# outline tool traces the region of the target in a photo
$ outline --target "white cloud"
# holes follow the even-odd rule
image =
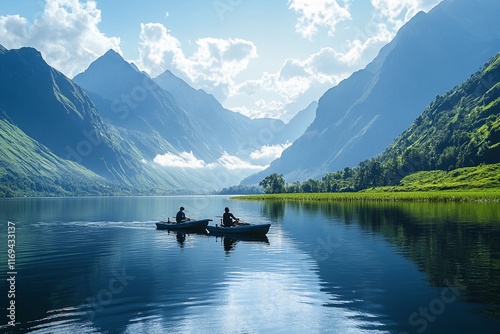
[[[158,155],[154,158],[153,162],[165,167],[188,168],[198,169],[206,167],[206,163],[202,160],[198,159],[194,156],[193,152],[182,152],[178,155],[168,152],[162,155]]]
[[[182,64],[176,64],[179,68],[189,75],[193,81],[206,80],[215,83],[216,85],[221,83],[226,84],[232,83],[234,77],[242,71],[246,69],[250,60],[257,57],[256,47],[253,43],[239,38],[233,39],[203,38],[196,41],[198,48],[194,55],[187,61]]]
[[[404,24],[409,21],[412,17],[420,11],[424,11],[427,12],[443,0],[371,0],[371,2],[376,11],[376,14],[382,18],[389,21],[393,26],[396,31]]]
[[[317,0],[313,1],[305,0],[288,0],[289,8],[294,10],[299,16],[296,26],[296,31],[303,36],[310,39],[318,32],[318,27],[326,27],[330,36],[335,32],[337,24],[343,21],[351,19],[351,14],[349,11],[348,1],[343,1],[343,6],[339,5],[339,1],[335,0]]]
[[[252,108],[248,105],[244,108],[232,108],[250,117],[286,117],[289,107],[298,101],[307,99],[312,100],[318,99],[322,93],[350,75],[355,71],[364,67],[375,58],[381,48],[392,40],[400,27],[419,11],[428,11],[442,0],[371,0],[374,10],[371,21],[362,26],[354,24],[347,28],[350,33],[350,39],[346,39],[343,45],[335,47],[323,47],[317,52],[304,59],[287,59],[277,73],[265,73],[259,78],[236,85],[232,92],[232,96],[245,95],[258,95]],[[314,1],[298,0],[289,0],[289,8],[295,10],[300,16],[296,29],[305,37],[311,38],[321,27],[329,29],[330,34],[334,32],[337,25],[343,21],[353,19],[349,10],[349,0],[344,2],[329,0]],[[263,92],[267,92],[267,96],[263,97]]]
[[[226,96],[234,84],[234,80],[237,75],[247,68],[250,61],[257,57],[257,48],[252,42],[237,38],[222,39],[209,37],[196,40],[197,49],[191,57],[185,55],[177,38],[171,35],[167,28],[159,23],[141,24],[139,55],[138,65],[149,74],[154,77],[162,73],[169,67],[173,67],[199,88],[206,88],[211,91],[217,86]]]
[[[367,64],[359,62],[366,60],[372,60],[381,48],[392,40],[396,34],[396,30],[392,29],[385,24],[381,23],[372,23],[370,30],[374,32],[374,34],[370,36],[366,35],[359,36],[359,39],[348,40],[347,43],[346,52],[339,54],[339,56],[342,62],[351,66],[357,65],[358,66],[364,66]]]
[[[163,72],[170,63],[172,62],[176,63],[181,62],[185,59],[179,41],[174,37],[170,35],[166,27],[159,23],[148,23],[146,24],[141,24],[140,40],[139,47],[139,59],[137,63],[140,68],[155,76]]]
[[[14,48],[18,48],[22,46],[27,34],[26,28],[27,20],[19,15],[8,15],[6,16],[0,16],[0,44],[9,49]]]
[[[202,169],[202,168],[211,170],[218,169],[222,169],[234,171],[240,170],[241,171],[260,171],[268,167],[267,166],[255,165],[248,162],[238,157],[229,154],[225,151],[216,162],[208,163],[198,158],[191,152],[182,152],[178,155],[170,152],[163,154],[158,154],[152,161],[164,167],[195,169]]]
[[[225,151],[224,154],[218,159],[217,164],[222,167],[229,170],[240,170],[253,171],[255,172],[263,170],[269,166],[254,165],[235,156],[230,155]]]
[[[90,0],[82,3],[77,0],[47,0],[42,15],[29,26],[25,18],[18,15],[0,17],[0,43],[9,48],[18,48],[24,46],[32,46],[39,50],[49,64],[70,77],[84,70],[90,63],[110,49],[120,52],[120,37],[108,37],[99,30],[98,25],[101,20],[101,12],[97,7],[96,1]]]
[[[322,93],[348,76],[352,71],[353,66],[357,65],[344,54],[337,52],[331,48],[322,48],[321,50],[305,59],[287,59],[277,73],[269,73],[265,72],[260,79],[250,80],[235,86],[231,95],[245,94],[249,95],[266,92],[274,96],[271,98],[260,98],[255,101],[255,109],[243,108],[232,108],[250,117],[282,117],[287,111],[287,106],[295,102],[299,99],[306,97],[308,102],[318,99]]]
[[[250,155],[251,159],[264,161],[267,163],[269,163],[276,159],[280,157],[283,151],[291,145],[291,144],[292,143],[288,142],[284,144],[272,145],[265,145],[258,150],[256,150],[250,153]]]

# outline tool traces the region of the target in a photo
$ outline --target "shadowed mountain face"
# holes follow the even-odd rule
[[[442,3],[428,13],[419,13],[399,31],[395,39],[381,50],[375,60],[363,69],[329,90],[321,97],[316,113],[316,119],[302,136],[265,170],[246,179],[242,184],[255,184],[271,173],[282,173],[287,182],[298,180],[303,181],[311,177],[320,177],[326,173],[353,166],[382,152],[398,135],[403,132],[433,99],[466,79],[500,50],[500,23],[495,13],[500,12],[500,2],[493,0],[450,0]]]
[[[46,63],[39,52],[32,48],[9,50],[0,45],[0,114],[2,122],[2,158],[0,162],[0,176],[3,183],[0,194],[23,194],[23,189],[28,189],[30,194],[70,194],[77,189],[79,194],[111,193],[115,190],[143,194],[210,191],[235,184],[258,168],[258,162],[252,162],[252,153],[267,145],[282,144],[298,137],[312,119],[314,105],[300,113],[295,122],[285,125],[282,121],[269,119],[252,119],[223,108],[214,97],[200,90],[196,90],[168,72],[158,79],[164,88],[126,61],[114,51],[110,51],[95,61],[87,70],[72,81]]]
[[[73,80],[86,90],[96,104],[103,118],[110,124],[116,126],[121,136],[135,143],[147,160],[153,160],[159,155],[169,152],[178,156],[188,152],[212,168],[221,164],[225,165],[224,174],[233,182],[238,182],[257,168],[267,163],[255,158],[255,152],[259,152],[265,147],[290,143],[299,137],[313,120],[317,103],[315,102],[299,113],[287,124],[275,119],[251,119],[241,114],[226,109],[211,95],[202,90],[196,90],[168,70],[154,79],[139,71],[115,52],[111,50],[91,64],[86,71],[76,76]],[[231,186],[228,181],[224,186]]]
[[[185,110],[180,107],[172,96],[161,88],[150,78],[146,74],[139,72],[114,51],[110,50],[104,55],[92,63],[86,71],[76,76],[73,81],[85,89],[96,103],[103,118],[109,123],[126,130],[149,134],[155,133],[162,139],[183,151],[192,151],[199,156],[207,157],[206,153],[199,148],[209,145],[198,132],[194,130],[194,126]],[[216,152],[212,152],[217,156]]]
[[[17,50],[0,50],[0,75],[1,79],[0,96],[2,115],[2,145],[9,145],[2,149],[2,156],[0,160],[0,172],[4,181],[9,183],[6,193],[12,190],[32,194],[97,194],[124,190],[139,194],[170,193],[170,192],[209,189],[218,183],[212,174],[208,176],[198,170],[167,169],[148,161],[145,152],[148,147],[159,151],[169,149],[169,143],[159,142],[155,136],[142,136],[138,130],[130,130],[135,136],[119,131],[115,125],[104,122],[95,105],[83,89],[59,72],[46,64],[39,52],[31,48],[24,48]],[[138,125],[154,129],[155,115],[149,120]],[[35,181],[29,183],[29,178]]]
[[[12,123],[30,137],[48,148],[58,156],[62,158],[74,161],[109,179],[120,179],[126,174],[136,169],[137,165],[121,147],[102,120],[93,103],[83,90],[62,74],[45,63],[39,52],[31,48],[24,48],[17,50],[3,50],[0,54],[0,100],[6,116]]]
[[[241,114],[226,109],[211,95],[202,90],[196,90],[168,70],[154,79],[157,84],[165,90],[173,95],[178,104],[183,110],[187,110],[195,123],[213,136],[216,141],[224,145],[226,150],[237,153],[241,148],[240,142],[245,141],[256,143],[252,148],[257,149],[264,145],[270,145],[283,144],[287,142],[292,142],[301,136],[314,119],[317,102],[313,102],[306,108],[300,112],[286,124],[279,120],[266,118],[262,119],[251,119]],[[264,131],[269,135],[263,136]]]
[[[147,74],[140,72],[115,52],[111,50],[92,63],[88,69],[75,77],[74,81],[87,90],[98,106],[101,113],[106,120],[120,128],[145,134],[157,133],[162,139],[171,144],[175,151],[193,152],[195,156],[208,162],[214,162],[226,152],[233,155],[245,153],[249,150],[255,150],[266,144],[270,145],[278,143],[275,138],[264,141],[255,140],[259,131],[275,122],[279,123],[280,132],[284,127],[283,121],[269,119],[255,120],[223,108],[215,98],[202,90],[196,90],[183,81],[167,71],[153,80]],[[248,147],[249,142],[255,143]]]

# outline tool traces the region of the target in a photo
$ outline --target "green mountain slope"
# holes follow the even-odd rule
[[[395,140],[378,159],[386,173],[384,183],[394,183],[410,172],[424,170],[452,170],[456,168],[475,166],[484,163],[488,164],[500,162],[500,55],[498,55],[468,80],[443,96],[438,96],[415,121],[410,128]]]
[[[4,196],[33,196],[95,194],[109,194],[109,190],[93,191],[94,187],[100,189],[99,182],[106,182],[116,187],[112,192],[123,193],[124,189],[132,194],[163,194],[188,191],[193,189],[206,188],[211,179],[201,175],[199,171],[170,170],[165,168],[160,168],[144,155],[144,147],[154,145],[158,150],[164,148],[158,143],[151,143],[152,139],[139,133],[131,138],[112,125],[105,122],[94,104],[85,91],[61,73],[49,66],[38,51],[32,48],[23,48],[16,50],[0,49],[0,104],[4,133],[0,163],[3,169],[1,183]],[[92,178],[86,177],[86,173],[92,173]],[[93,178],[98,175],[102,177],[97,181]],[[167,143],[162,143],[168,151]]]
[[[303,181],[311,177],[319,178],[330,172],[353,166],[382,152],[396,137],[410,126],[414,120],[437,94],[442,94],[465,80],[500,50],[500,27],[497,14],[500,10],[500,0],[452,0],[443,1],[427,13],[420,12],[402,27],[391,42],[383,48],[371,63],[330,89],[320,98],[314,121],[305,133],[265,170],[241,182],[246,185],[258,184],[265,176],[273,173],[282,174],[289,181]]]
[[[354,168],[347,167],[339,171],[326,174],[321,181],[310,179],[301,184],[295,183],[288,186],[287,191],[292,192],[343,191],[356,191],[376,187],[402,185],[401,190],[493,188],[499,186],[500,172],[498,167],[500,162],[500,53],[467,80],[442,96],[438,96],[423,112],[385,151],[375,158],[363,161]],[[471,169],[457,169],[466,167],[476,167]]]
[[[59,158],[51,151],[31,138],[5,118],[5,114],[0,110],[0,157],[0,197],[25,196],[65,196],[110,194],[124,191],[119,187],[76,163]]]
[[[173,159],[169,156],[160,156],[168,152],[175,154],[196,149],[207,152],[205,156],[219,157],[221,151],[207,145],[207,141],[194,141],[186,130],[180,135],[171,137],[180,128],[171,124],[176,115],[172,108],[162,111],[154,108],[140,111],[131,107],[129,117],[123,120],[135,123],[128,130],[104,119],[97,105],[81,87],[46,63],[39,52],[32,48],[25,48],[9,50],[2,47],[0,51],[0,111],[3,133],[0,160],[1,173],[0,182],[1,196],[33,196],[125,193],[136,194],[177,194],[206,192],[232,184],[241,178],[237,169],[226,172],[216,164],[196,165],[185,168],[166,163],[164,159]],[[207,133],[199,132],[195,136],[210,138]],[[147,87],[154,85],[158,92],[162,91],[160,87],[148,81]],[[168,92],[158,93],[162,100],[167,98]],[[177,108],[181,118],[186,116],[185,112]],[[113,99],[103,103],[109,107],[113,103]],[[136,86],[131,86],[131,91],[136,93]],[[155,160],[158,155],[163,165]],[[135,69],[131,69],[131,73],[138,74]],[[101,188],[102,183],[111,186]]]
[[[416,172],[405,177],[401,180],[399,185],[392,187],[375,188],[376,190],[393,191],[425,191],[448,190],[472,190],[495,188],[500,189],[500,163],[495,164],[488,164],[472,167],[466,167],[460,168],[450,171],[437,170]]]
[[[474,74],[467,80],[442,96],[438,96],[423,112],[406,131],[401,134],[381,155],[373,159],[360,163],[356,168],[351,179],[352,188],[358,190],[376,186],[385,186],[398,184],[402,178],[415,172],[436,170],[449,171],[458,168],[477,166],[481,164],[492,164],[500,162],[500,54],[491,59],[481,70]],[[443,173],[426,174],[429,182]],[[496,183],[488,183],[482,185],[490,185],[494,187]],[[446,187],[441,181],[441,187]],[[497,180],[500,175],[497,171]]]
[[[43,59],[40,52],[32,48],[23,48],[16,50],[10,50],[0,53],[0,105],[10,121],[31,138],[50,149],[54,154],[63,159],[74,161],[95,172],[111,180],[127,180],[129,174],[136,172],[140,169],[140,162],[129,155],[120,144],[119,138],[114,137],[109,128],[103,121],[94,104],[82,89],[61,73],[49,66]]]

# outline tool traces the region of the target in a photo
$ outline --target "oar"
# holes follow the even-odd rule
[[[240,219],[238,219],[238,222],[243,225],[250,225],[250,223],[248,223]]]
[[[167,223],[171,222],[170,219],[170,217],[167,217],[167,219],[161,218],[155,218],[160,222]]]

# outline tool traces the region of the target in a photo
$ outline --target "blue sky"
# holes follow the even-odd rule
[[[214,95],[225,107],[252,117],[274,117],[286,120],[356,70],[363,68],[375,57],[379,50],[393,38],[399,28],[420,10],[428,11],[442,0],[248,0],[150,0],[146,1],[110,0],[85,1],[81,0],[2,0],[0,4],[0,44],[9,49],[30,46],[37,48],[48,63],[71,78],[86,69],[91,62],[112,48],[153,77],[168,69],[196,88],[201,88]]]

